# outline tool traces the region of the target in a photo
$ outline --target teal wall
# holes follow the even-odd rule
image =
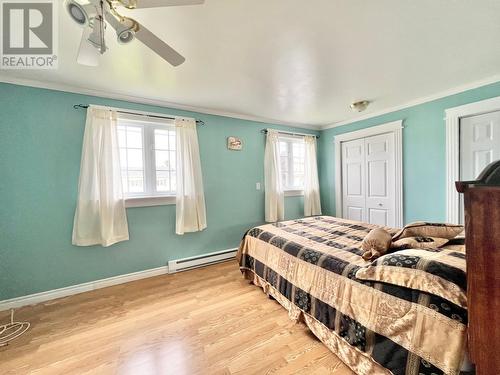
[[[322,131],[319,146],[319,171],[323,213],[335,215],[335,186],[334,139],[335,135],[378,125],[397,120],[403,120],[404,128],[403,132],[404,204],[404,223],[420,220],[445,221],[446,217],[446,178],[445,109],[493,97],[500,96],[500,82],[430,102],[353,123],[343,126]]]
[[[264,212],[263,191],[256,191],[256,182],[263,182],[263,165],[265,138],[259,131],[267,127],[282,129],[286,127],[157,107],[54,91],[0,83],[0,300],[162,266],[169,260],[236,247],[246,229],[263,222]],[[97,247],[75,247],[70,244],[77,189],[85,116],[85,110],[73,110],[73,104],[89,103],[193,117],[205,121],[206,126],[199,127],[199,139],[206,200],[208,228],[204,232],[175,236],[175,205],[127,209],[131,240],[107,248]],[[303,204],[301,196],[286,198],[286,215],[289,219],[302,216]],[[226,136],[240,136],[245,144],[242,152],[227,151]]]
[[[260,130],[267,127],[282,129],[286,127],[87,96],[0,83],[0,300],[166,265],[167,260],[236,247],[246,228],[263,222],[263,192],[255,189],[255,182],[263,182],[263,163],[265,140]],[[175,220],[175,205],[127,209],[131,240],[109,247],[76,247],[71,245],[72,221],[75,207],[81,150],[86,111],[71,108],[75,103],[89,103],[193,117],[204,120],[207,126],[198,128],[208,217],[208,228],[203,232],[178,236],[174,234]],[[445,138],[444,109],[500,95],[500,82],[448,97],[336,128],[322,131],[318,147],[318,154],[323,213],[335,214],[334,179],[334,135],[398,120],[404,120],[404,222],[419,220],[445,221]],[[302,217],[303,204],[301,196],[286,198],[286,218]],[[245,143],[243,152],[229,152],[226,147],[226,136],[240,136]]]

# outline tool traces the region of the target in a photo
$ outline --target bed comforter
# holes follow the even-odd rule
[[[356,278],[356,271],[371,264],[363,259],[360,244],[366,234],[377,226],[332,217],[320,216],[265,225],[253,228],[245,234],[237,255],[243,275],[252,281],[287,309],[292,319],[304,321],[315,335],[346,364],[358,374],[403,374],[407,375],[458,374],[465,350],[467,315],[466,307],[432,293],[382,282],[368,281]],[[437,276],[457,285],[457,288],[465,288],[465,273],[461,275],[446,265],[447,254],[440,259],[442,267],[433,266],[429,273],[429,282]],[[454,247],[453,262],[466,261]],[[386,228],[390,233],[395,233],[396,229]]]

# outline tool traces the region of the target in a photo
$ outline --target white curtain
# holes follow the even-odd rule
[[[316,136],[305,136],[304,183],[304,215],[307,216],[321,215],[320,193],[317,165]]]
[[[83,246],[98,245],[109,246],[115,243],[129,239],[128,226],[122,189],[117,128],[117,114],[113,111],[92,107],[88,107],[82,151],[77,205],[74,220],[72,240],[73,245]]]
[[[180,118],[175,120],[176,132],[176,177],[177,182],[176,205],[176,233],[181,235],[187,232],[192,232],[201,231],[207,227],[205,203],[198,140],[195,119],[182,119]]]
[[[284,194],[281,177],[280,166],[279,141],[277,130],[268,129],[266,141],[264,166],[265,174],[265,218],[266,222],[274,222],[284,220]]]

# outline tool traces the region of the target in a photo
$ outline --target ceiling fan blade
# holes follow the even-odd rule
[[[136,9],[172,6],[200,5],[206,1],[204,0],[134,0],[136,1],[130,0],[123,0],[122,3],[134,3],[133,8]]]
[[[86,27],[82,33],[82,37],[79,48],[77,59],[78,64],[89,66],[94,66],[94,67],[99,65],[99,60],[100,54],[99,50],[92,45],[88,40],[89,37],[92,32],[92,27]]]
[[[139,30],[136,32],[135,37],[144,44],[156,53],[173,66],[177,66],[181,64],[185,61],[185,58],[149,30],[143,26],[139,24]]]

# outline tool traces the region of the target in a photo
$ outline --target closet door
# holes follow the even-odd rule
[[[366,201],[366,221],[372,224],[392,226],[395,226],[395,165],[394,136],[393,132],[370,137],[365,139]]]
[[[460,119],[460,181],[475,180],[487,165],[496,160],[500,160],[500,111],[497,111],[488,113],[464,118]],[[464,223],[463,194],[460,194],[460,223]]]
[[[500,160],[500,111],[464,118],[460,120],[460,180],[475,180],[487,165],[496,160]]]
[[[364,139],[360,139],[342,143],[342,185],[343,205],[342,209],[343,217],[351,220],[362,221],[366,221],[366,198],[365,188],[366,184],[365,179],[365,144]]]
[[[395,182],[395,142],[394,133],[383,134],[342,143],[342,216],[347,219],[385,226],[395,226]]]

